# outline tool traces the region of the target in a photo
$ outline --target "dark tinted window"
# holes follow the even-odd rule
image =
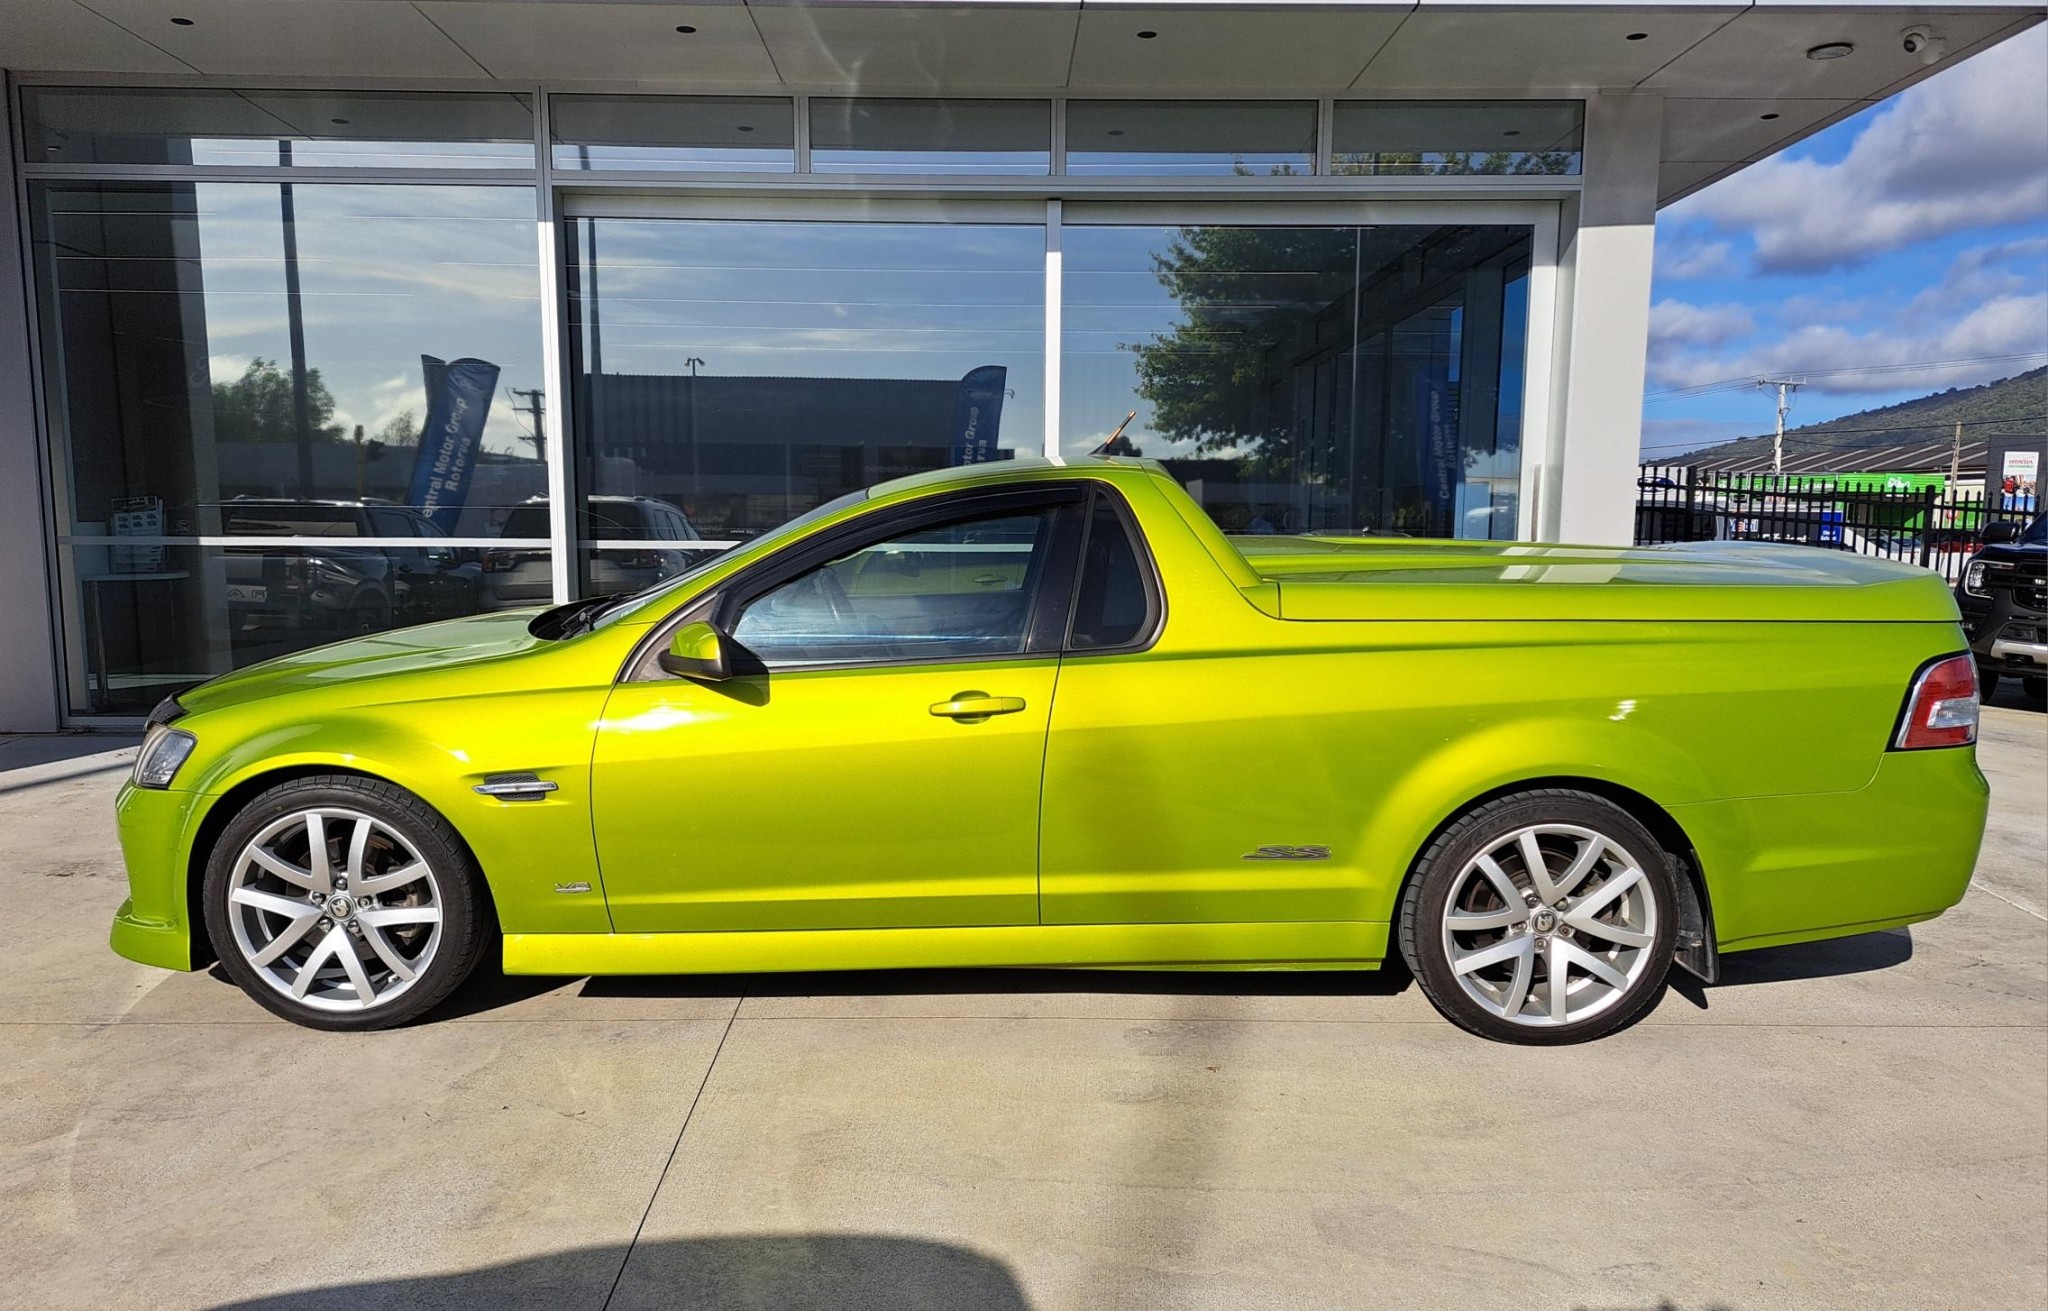
[[[1119,514],[1106,497],[1098,496],[1090,523],[1074,617],[1070,646],[1078,650],[1122,646],[1138,640],[1144,633],[1148,610],[1142,567],[1135,545]]]
[[[984,517],[896,536],[855,550],[786,583],[747,604],[733,632],[736,641],[771,667],[823,663],[884,663],[1025,653],[1037,583],[1057,519],[1057,510]]]

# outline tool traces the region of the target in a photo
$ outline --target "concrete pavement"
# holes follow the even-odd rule
[[[170,974],[120,962],[103,945],[123,888],[107,805],[128,753],[78,739],[0,739],[0,1227],[0,1305],[35,1307],[991,1308],[1543,1307],[1575,1309],[2038,1306],[2048,1264],[2048,718],[2016,704],[1987,711],[1981,760],[1994,788],[1994,818],[1973,888],[1956,911],[1912,930],[1734,956],[1720,987],[1675,987],[1646,1021],[1601,1043],[1547,1052],[1485,1044],[1442,1023],[1402,976],[964,972],[587,981],[479,979],[442,1022],[375,1036],[313,1034],[272,1019],[216,976]]]

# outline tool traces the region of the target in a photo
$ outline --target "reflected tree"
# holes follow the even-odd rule
[[[1138,391],[1152,407],[1154,431],[1206,455],[1235,451],[1273,475],[1285,474],[1304,454],[1295,440],[1296,414],[1285,384],[1295,359],[1316,345],[1318,324],[1341,311],[1355,287],[1358,254],[1352,228],[1267,228],[1207,226],[1181,228],[1166,248],[1153,256],[1156,276],[1180,307],[1181,321],[1168,333],[1122,347],[1135,353]]]
[[[215,440],[223,442],[294,442],[297,438],[292,377],[273,360],[257,357],[251,360],[239,377],[231,381],[212,383],[212,399]],[[342,428],[331,423],[336,405],[317,368],[307,370],[307,393],[312,440],[340,441]]]

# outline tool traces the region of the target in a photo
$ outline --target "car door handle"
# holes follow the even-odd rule
[[[951,699],[933,704],[929,708],[930,715],[966,721],[987,719],[991,716],[1019,712],[1026,708],[1025,699],[1015,697],[997,697],[978,691],[965,691],[954,695]]]

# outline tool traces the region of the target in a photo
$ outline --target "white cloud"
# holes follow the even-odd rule
[[[2048,27],[2037,27],[1901,94],[1875,117],[1838,163],[1780,156],[1765,160],[1671,208],[1669,218],[1704,220],[1722,229],[1747,231],[1754,237],[1756,266],[1765,271],[1809,271],[1853,265],[1877,254],[1974,227],[2048,220]]]
[[[1701,306],[1670,298],[1655,302],[1650,311],[1650,334],[1653,343],[1667,343],[1713,345],[1724,343],[1755,331],[1756,323],[1749,311],[1739,305],[1725,304]]]
[[[1656,257],[1656,271],[1659,276],[1677,279],[1698,279],[1730,276],[1740,273],[1740,266],[1730,242],[1720,241],[1701,243],[1674,238],[1668,245],[1661,246]]]
[[[1811,323],[1798,327],[1781,340],[1731,353],[1702,349],[1652,349],[1650,377],[1658,387],[1679,388],[1762,375],[1809,374],[1809,389],[1823,393],[1862,394],[1975,385],[2037,366],[2048,349],[2048,291],[1994,296],[1949,323],[1927,323],[1908,313],[1893,326],[1858,332],[1839,324]],[[1827,374],[1832,371],[1934,362],[1939,366],[1895,371]]]

